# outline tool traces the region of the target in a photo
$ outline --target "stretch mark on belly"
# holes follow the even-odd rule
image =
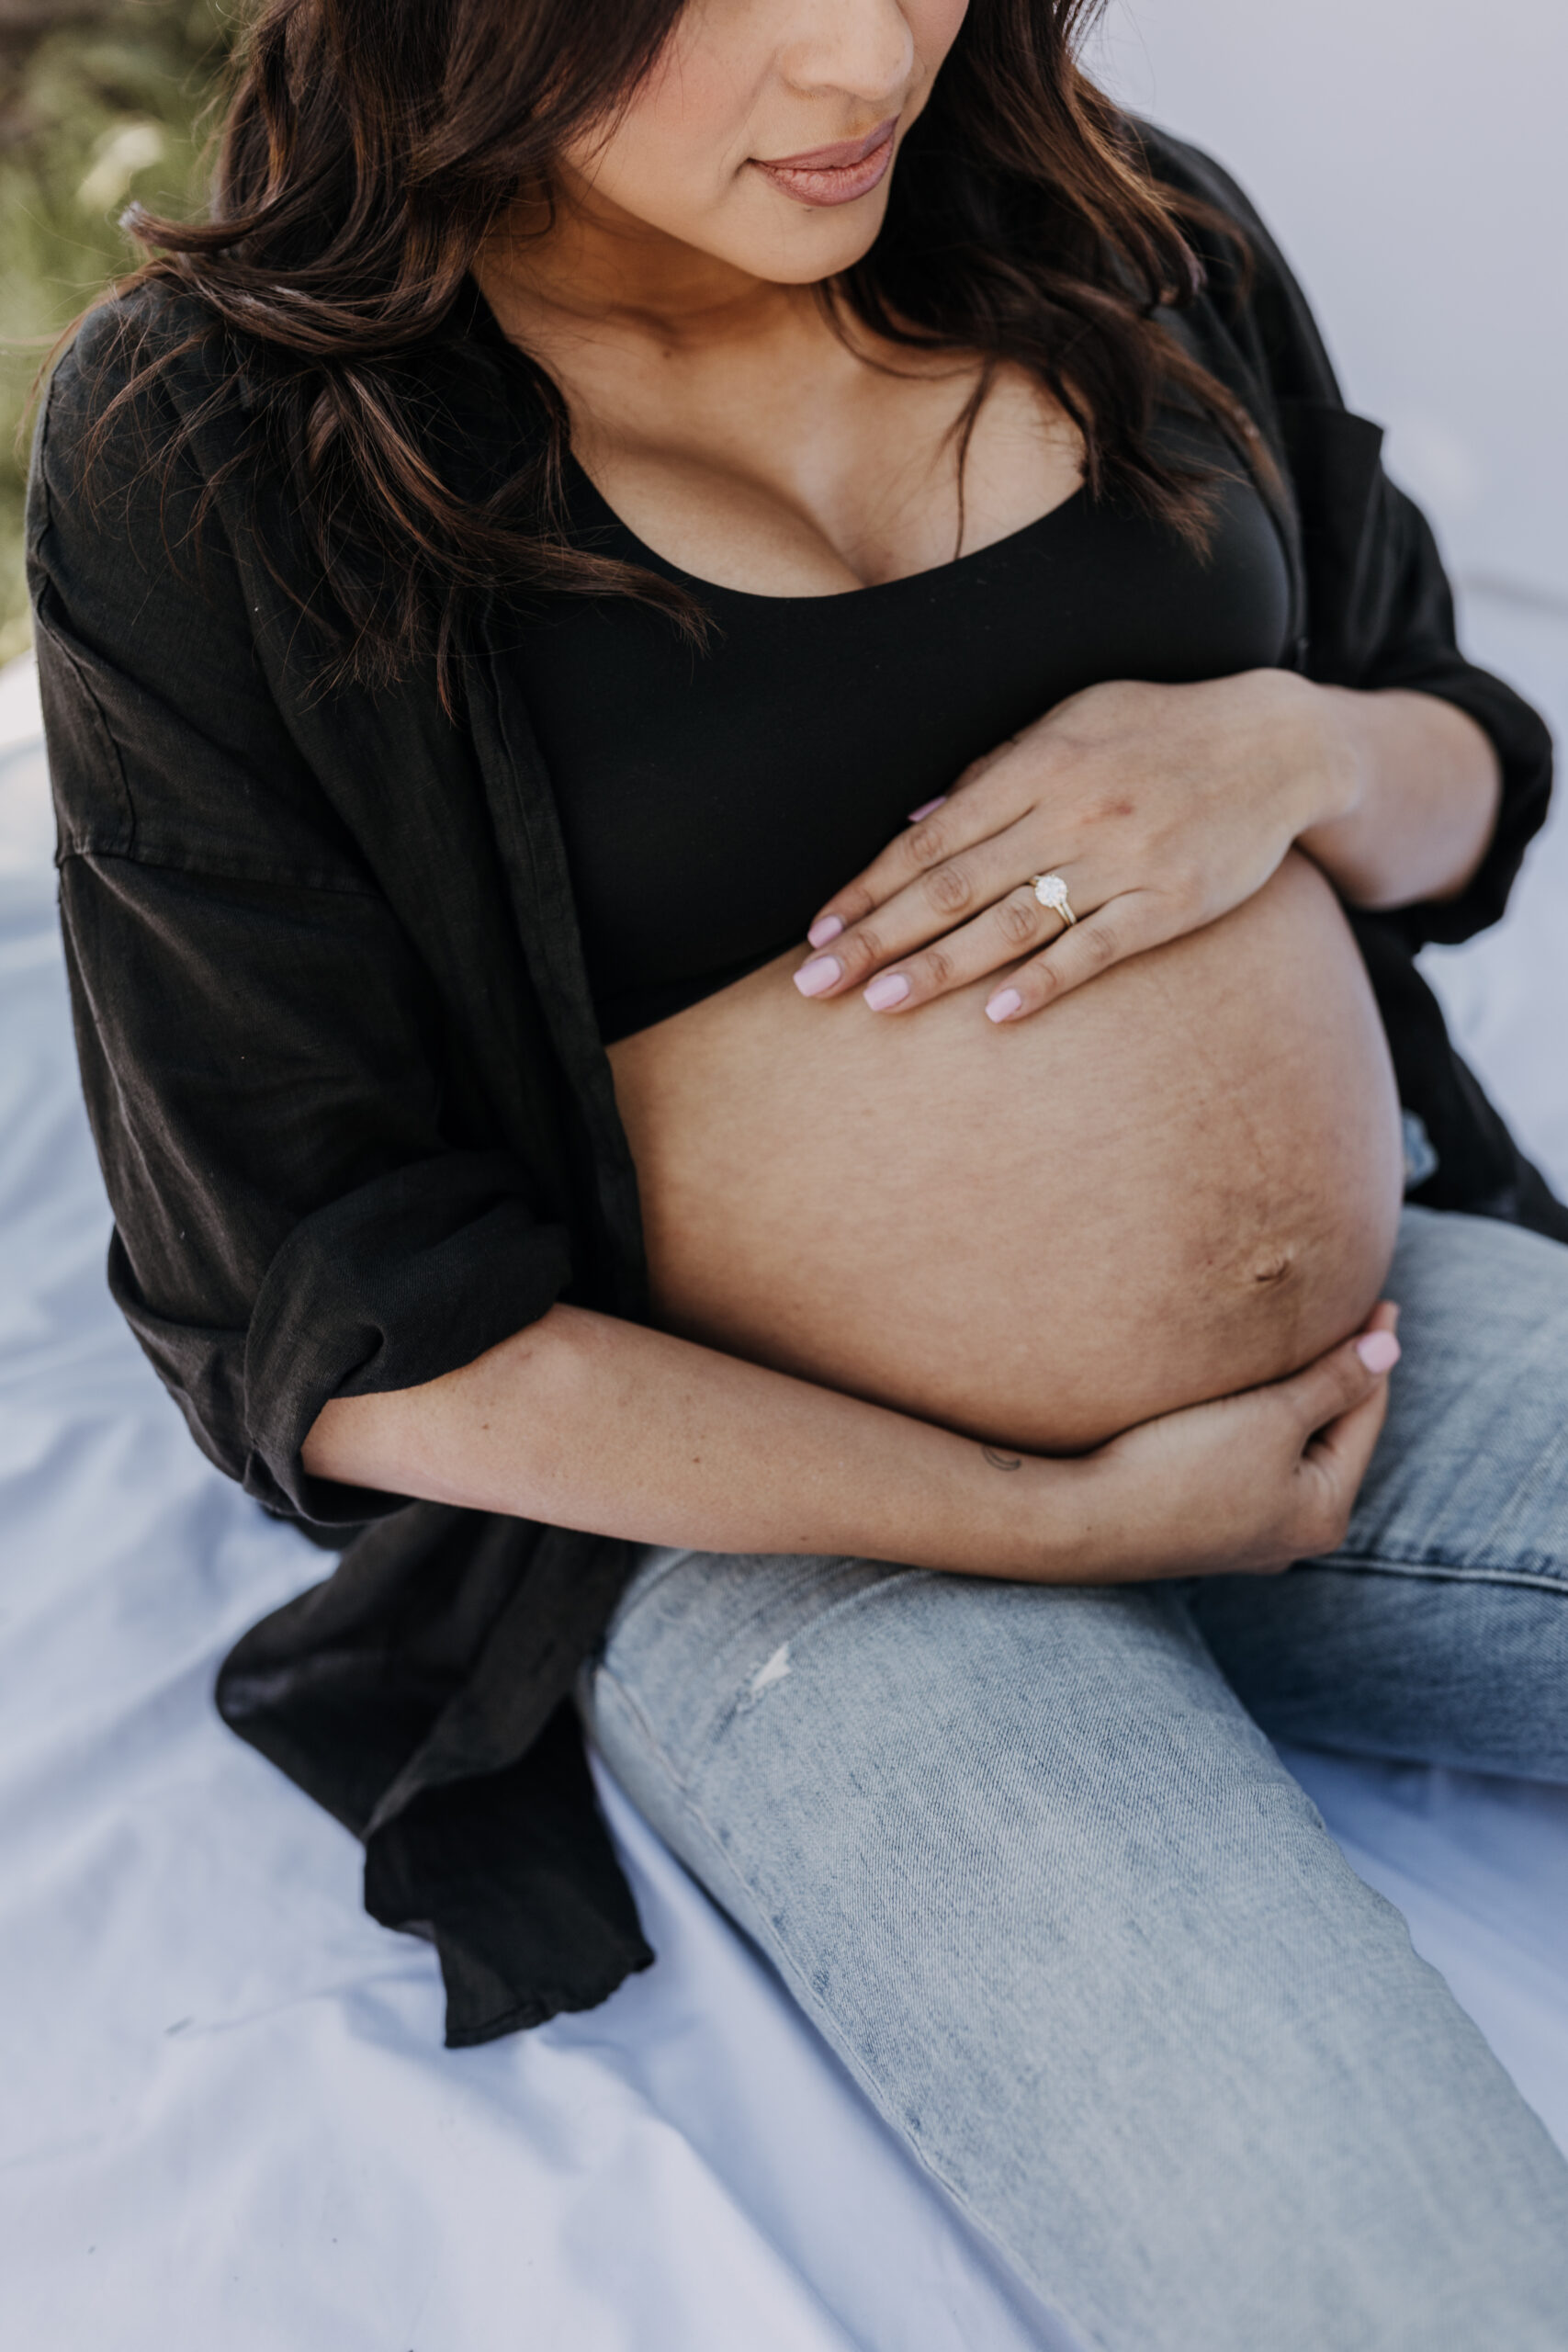
[[[992,1466],[1005,1472],[1016,1471],[1021,1467],[1021,1458],[1000,1451],[987,1444],[982,1448],[984,1459]]]

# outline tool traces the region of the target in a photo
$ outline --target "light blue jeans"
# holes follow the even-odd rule
[[[762,1950],[893,2127],[1032,2287],[1087,2344],[1129,2352],[1563,2352],[1568,2346],[1568,2168],[1391,1908],[1353,1874],[1269,1737],[1568,1781],[1568,1249],[1498,1223],[1407,1210],[1390,1292],[1404,1307],[1390,1419],[1343,1551],[1274,1579],[1221,1578],[1117,1589],[1028,1588],[840,1559],[647,1554],[583,1687],[584,1713],[615,1775],[671,1846]]]

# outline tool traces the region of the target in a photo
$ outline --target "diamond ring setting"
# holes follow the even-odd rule
[[[1078,921],[1069,903],[1067,887],[1062,875],[1054,871],[1030,877],[1030,885],[1038,901],[1062,918],[1065,927],[1071,927]]]

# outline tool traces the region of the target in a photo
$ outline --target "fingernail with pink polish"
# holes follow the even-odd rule
[[[842,977],[841,966],[836,956],[818,956],[806,962],[794,975],[795,985],[801,994],[808,998],[819,995],[832,988]]]
[[[904,1001],[910,993],[909,982],[904,975],[897,973],[878,975],[863,990],[864,1001],[874,1011],[888,1010]]]
[[[998,992],[986,1005],[987,1017],[994,1023],[1002,1023],[1011,1018],[1021,1011],[1023,1000],[1017,989],[1010,988]]]
[[[807,934],[809,943],[815,949],[826,946],[841,934],[844,928],[842,921],[835,915],[825,915],[813,923]]]
[[[910,824],[918,822],[930,816],[945,804],[949,796],[942,795],[927,801],[909,813],[908,820]]]
[[[1399,1341],[1391,1331],[1378,1330],[1365,1335],[1356,1342],[1356,1351],[1366,1369],[1373,1374],[1382,1374],[1390,1371],[1400,1359],[1402,1351]]]

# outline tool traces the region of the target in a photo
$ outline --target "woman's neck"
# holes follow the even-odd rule
[[[520,199],[486,240],[473,274],[504,330],[528,345],[613,340],[651,349],[667,358],[699,360],[705,354],[760,348],[796,337],[807,323],[820,332],[819,306],[813,288],[771,283],[639,220],[582,183],[567,182],[558,198],[552,220],[540,199]]]
[[[968,443],[960,433],[965,404],[983,380],[979,356],[885,345],[852,319],[834,321],[815,285],[768,282],[626,215],[592,190],[567,187],[553,221],[543,204],[519,205],[488,242],[474,273],[503,332],[546,369],[567,401],[574,451],[614,508],[644,542],[700,578],[762,594],[826,594],[923,570],[1032,522],[1078,487],[1081,441],[1039,386],[1021,370],[996,369]],[[963,502],[959,499],[958,450],[967,448]]]

